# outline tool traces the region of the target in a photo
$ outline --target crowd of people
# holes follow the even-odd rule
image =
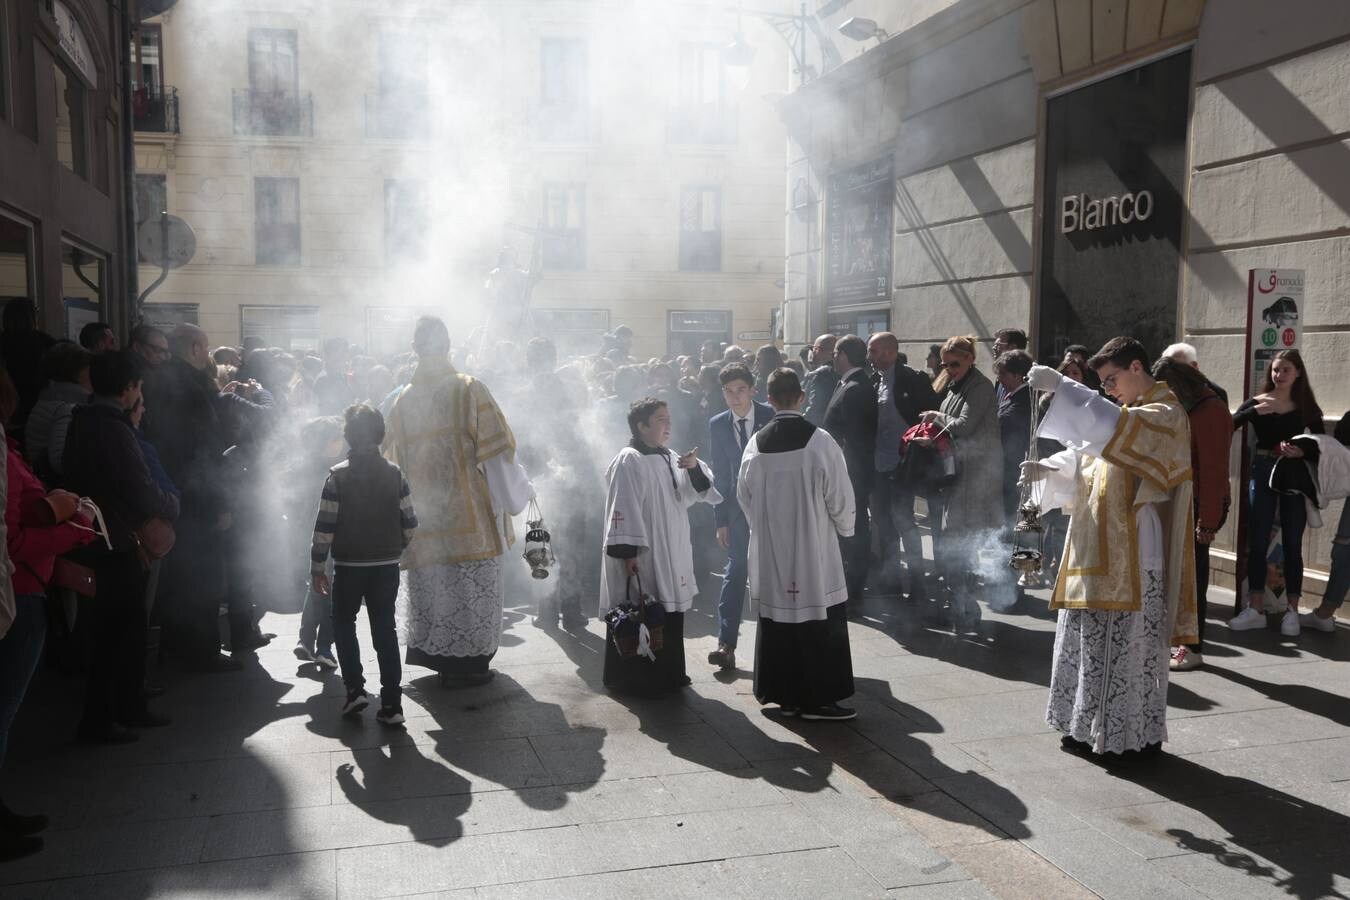
[[[1229,628],[1264,628],[1271,527],[1281,526],[1284,635],[1330,630],[1350,582],[1350,511],[1339,522],[1330,587],[1316,611],[1300,613],[1303,529],[1350,471],[1336,464],[1350,424],[1329,437],[1298,351],[1276,354],[1261,392],[1230,415],[1226,395],[1203,375],[1192,346],[1177,343],[1154,359],[1136,342],[1119,337],[1094,354],[1077,345],[1037,366],[1019,329],[997,331],[990,356],[971,335],[932,345],[923,369],[911,367],[895,334],[822,336],[792,359],[771,343],[752,352],[710,340],[695,354],[636,360],[631,329],[618,327],[596,353],[561,360],[552,340],[500,341],[480,330],[456,345],[441,319],[419,319],[408,352],[376,359],[336,337],[307,352],[268,347],[255,337],[215,350],[202,328],[136,326],[124,348],[106,323],[86,325],[76,343],[38,331],[31,305],[13,300],[3,311],[0,413],[8,443],[5,531],[11,574],[0,597],[0,750],[45,647],[54,662],[86,679],[77,739],[96,744],[134,743],[144,729],[172,726],[150,703],[167,688],[146,662],[169,658],[194,673],[229,673],[274,637],[260,628],[266,611],[302,616],[297,658],[340,674],[347,690],[340,713],[357,716],[369,704],[354,623],[364,603],[380,668],[379,722],[400,724],[402,664],[433,669],[447,689],[486,683],[500,642],[505,596],[533,601],[537,628],[581,630],[595,614],[606,624],[605,684],[614,690],[653,695],[685,686],[684,617],[700,594],[714,604],[717,644],[707,663],[733,671],[748,597],[757,629],[754,694],[781,715],[829,721],[853,718],[847,611],[870,594],[912,604],[927,621],[962,633],[978,629],[983,605],[1014,611],[1025,598],[1006,562],[1026,502],[1041,512],[1058,625],[1048,718],[1073,752],[1124,755],[1150,752],[1164,739],[1167,673],[1202,665],[1209,546],[1229,515],[1229,450],[1233,431],[1251,425],[1256,435],[1244,607]],[[550,533],[554,577],[533,583],[525,566],[503,564],[528,506],[530,535]],[[47,820],[0,807],[0,859],[35,852]]]

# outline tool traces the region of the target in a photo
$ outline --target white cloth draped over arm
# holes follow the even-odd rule
[[[1037,430],[1037,436],[1058,441],[1070,449],[1079,450],[1094,456],[1100,456],[1116,429],[1123,411],[1119,406],[1082,384],[1066,378],[1061,383],[1053,397],[1050,405]]]
[[[1081,457],[1076,450],[1065,450],[1056,453],[1040,461],[1045,466],[1051,469],[1044,480],[1031,484],[1031,501],[1037,505],[1042,512],[1058,509],[1071,516],[1078,485],[1077,475]]]
[[[481,466],[488,483],[490,497],[499,531],[505,543],[509,544],[510,518],[524,510],[534,495],[534,489],[525,470],[512,459],[507,459],[511,454],[501,453],[485,461]]]

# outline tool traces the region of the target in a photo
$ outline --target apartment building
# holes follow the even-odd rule
[[[197,234],[197,255],[152,293],[144,312],[150,322],[197,322],[222,344],[255,334],[270,345],[304,349],[336,334],[378,353],[404,348],[414,316],[429,311],[445,316],[461,341],[492,314],[485,278],[505,246],[534,274],[531,329],[555,337],[567,350],[592,351],[602,334],[623,323],[637,331],[635,350],[644,355],[686,349],[708,338],[755,343],[767,340],[783,296],[782,209],[785,133],[771,102],[787,85],[786,55],[777,34],[757,20],[739,21],[731,2],[470,2],[442,5],[364,0],[185,0],[139,29],[134,51],[141,92],[136,140],[138,220],[167,211],[186,220]],[[739,30],[758,50],[748,71],[728,67],[722,50]],[[147,284],[161,273],[147,264],[140,275]]]

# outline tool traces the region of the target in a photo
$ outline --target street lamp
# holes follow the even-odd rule
[[[876,38],[879,44],[888,37],[888,33],[878,25],[875,20],[861,17],[852,17],[839,25],[837,30],[845,36],[857,41],[864,41],[869,39]]]
[[[842,57],[822,28],[816,16],[807,14],[807,5],[803,2],[797,15],[766,11],[737,9],[737,16],[750,15],[772,25],[789,49],[795,71],[803,85],[819,75],[807,58],[807,32],[814,34],[820,49],[824,70],[842,64]],[[754,49],[745,39],[743,34],[738,30],[733,40],[723,51],[723,62],[729,68],[745,74],[745,83],[748,83],[748,70],[754,59]]]

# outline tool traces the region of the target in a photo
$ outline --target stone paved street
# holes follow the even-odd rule
[[[1115,772],[1064,754],[1042,720],[1054,624],[1041,599],[1024,615],[987,615],[980,636],[967,638],[920,626],[914,606],[874,598],[851,625],[859,718],[851,724],[777,722],[763,715],[751,694],[752,628],[746,625],[736,677],[715,677],[703,659],[712,645],[706,608],[690,616],[689,667],[695,686],[671,701],[623,701],[600,690],[601,629],[577,636],[536,630],[524,609],[511,609],[494,684],[446,692],[420,670],[405,670],[407,731],[339,719],[341,682],[291,657],[299,616],[269,616],[263,626],[281,635],[242,673],[176,678],[157,706],[176,722],[127,747],[87,748],[71,744],[77,685],[45,672],[21,712],[2,794],[16,810],[43,810],[54,817],[44,853],[0,868],[0,894],[6,898],[273,897],[835,897],[956,898],[1340,896],[1350,892],[1350,728],[1350,636],[1309,633],[1290,641],[1275,632],[1231,634],[1221,625],[1232,596],[1215,590],[1208,669],[1173,678],[1168,755],[1149,767]]]

